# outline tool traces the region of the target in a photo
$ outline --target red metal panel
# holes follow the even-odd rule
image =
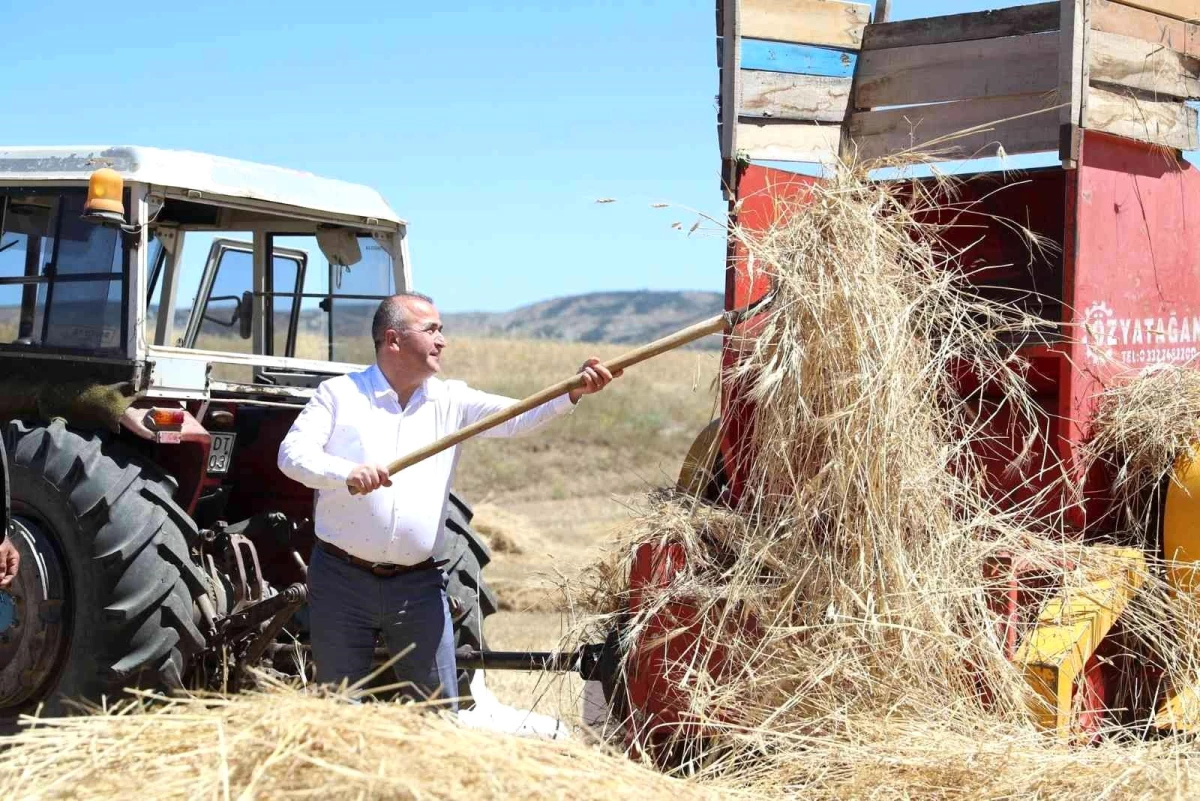
[[[780,219],[790,205],[802,202],[812,186],[821,179],[779,170],[752,165],[740,173],[731,213],[734,223],[749,232],[766,231]],[[724,432],[722,454],[726,471],[735,498],[740,497],[746,468],[753,456],[749,449],[751,411],[743,392],[726,380],[723,385],[721,397]],[[727,255],[725,305],[726,310],[744,307],[770,289],[768,283],[760,277],[753,281],[748,266],[746,248],[731,237]],[[739,339],[747,334],[747,325],[740,330],[725,336],[722,353],[722,373],[726,377],[740,359]]]
[[[1200,348],[1200,251],[1195,240],[1200,232],[1200,173],[1169,151],[1087,130],[1082,139],[1080,163],[1068,188],[1068,234],[1064,256],[1070,322],[1076,326],[1068,349],[1071,367],[1064,379],[1060,412],[1068,421],[1069,464],[1078,468],[1077,447],[1089,435],[1097,394],[1118,375],[1129,374],[1156,363],[1197,365]],[[1088,508],[1093,521],[1104,504],[1105,476],[1091,480],[1089,488],[1100,496]]]

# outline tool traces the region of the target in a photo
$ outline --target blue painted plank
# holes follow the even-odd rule
[[[848,52],[812,46],[791,44],[744,38],[741,44],[741,68],[749,69],[833,77],[852,77],[856,56]]]

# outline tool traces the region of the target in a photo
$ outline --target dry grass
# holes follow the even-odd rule
[[[1101,394],[1093,426],[1095,434],[1084,454],[1090,470],[1101,464],[1111,473],[1114,501],[1123,518],[1122,524],[1136,533],[1146,530],[1155,511],[1154,492],[1181,460],[1196,461],[1200,438],[1200,372],[1194,368],[1164,365],[1147,369],[1110,386]]]
[[[1163,793],[1196,779],[1190,744],[1176,738],[1153,744],[1131,741],[1118,727],[1102,731],[1100,749],[1071,749],[1035,726],[1029,709],[1040,707],[1019,667],[1008,660],[985,568],[1010,555],[1046,578],[1042,589],[1030,588],[1030,604],[1038,609],[1052,594],[1084,592],[1097,575],[1119,575],[1121,561],[1109,550],[1070,544],[1057,520],[1036,520],[1033,504],[998,509],[985,491],[987,479],[971,445],[987,433],[988,405],[981,396],[962,397],[952,377],[957,370],[975,374],[1031,431],[1037,410],[1025,390],[1022,362],[999,344],[1004,337],[1033,334],[1042,323],[975,297],[960,264],[923,211],[949,207],[968,219],[975,210],[954,202],[953,187],[942,182],[907,196],[846,166],[763,235],[734,230],[753,256],[751,269],[765,272],[780,290],[776,306],[757,326],[729,380],[740,381],[755,404],[745,491],[735,509],[717,509],[672,496],[656,499],[594,579],[611,610],[632,610],[622,629],[628,675],[661,673],[658,698],[673,698],[682,726],[659,727],[671,719],[634,711],[632,747],[715,781],[807,797],[998,797]],[[1152,660],[1175,687],[1195,680],[1199,617],[1194,598],[1173,597],[1162,581],[1162,564],[1150,560],[1137,601],[1122,616],[1125,644],[1114,664],[1131,669]],[[638,543],[682,544],[688,563],[667,583],[636,592],[629,584],[630,556]],[[1192,429],[1140,434],[1175,443]],[[1175,418],[1193,427],[1200,407]],[[1143,727],[1133,711],[1111,718]]]
[[[719,792],[665,777],[617,755],[573,742],[546,742],[466,729],[450,718],[412,706],[386,703],[352,704],[343,697],[322,696],[278,685],[269,691],[228,698],[193,698],[153,704],[135,703],[111,709],[108,714],[41,721],[11,738],[0,765],[0,790],[6,798],[56,798],[123,799],[140,791],[155,799],[230,798],[487,799],[491,798],[572,799],[719,797]]]

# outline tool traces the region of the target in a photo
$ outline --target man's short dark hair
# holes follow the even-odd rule
[[[416,299],[424,301],[432,305],[434,300],[428,295],[415,292],[402,292],[391,296],[383,300],[379,305],[374,315],[372,325],[372,336],[376,349],[383,344],[386,331],[390,329],[398,330],[404,327],[406,323],[405,299]]]

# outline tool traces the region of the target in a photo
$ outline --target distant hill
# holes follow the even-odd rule
[[[583,294],[543,301],[500,313],[454,313],[442,315],[450,335],[498,336],[585,342],[603,342],[637,344],[648,342],[720,312],[723,307],[723,295],[713,292],[689,291],[622,291]],[[720,338],[711,337],[700,342],[705,348],[719,348]]]

